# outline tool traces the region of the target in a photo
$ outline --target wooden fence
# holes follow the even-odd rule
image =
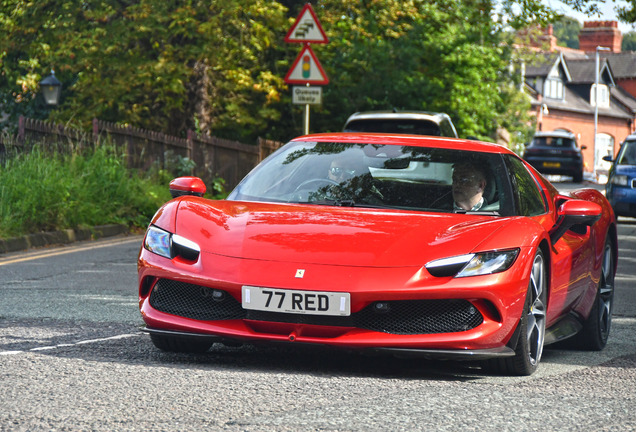
[[[65,149],[90,145],[108,140],[126,152],[129,167],[144,170],[157,166],[171,171],[176,174],[180,167],[187,166],[187,158],[195,163],[189,174],[201,177],[208,185],[216,177],[224,178],[227,191],[232,189],[263,159],[280,147],[283,143],[259,138],[255,146],[199,134],[188,129],[185,139],[147,130],[105,122],[94,119],[92,133],[58,124],[20,117],[18,127],[18,136],[11,140],[14,145],[23,147],[33,143],[43,143],[60,151]],[[6,139],[0,146],[0,154],[9,145]]]

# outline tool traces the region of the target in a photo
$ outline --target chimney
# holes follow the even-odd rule
[[[611,52],[616,53],[621,53],[622,33],[618,28],[618,21],[587,21],[584,25],[579,34],[579,49],[586,52],[594,52],[597,46],[602,46],[610,48]]]

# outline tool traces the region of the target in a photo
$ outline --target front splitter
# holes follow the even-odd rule
[[[419,358],[435,360],[472,361],[497,358],[503,358],[515,356],[515,351],[507,346],[503,346],[496,348],[473,350],[449,350],[383,347],[363,348],[359,349],[345,348],[341,348],[349,351],[354,350],[359,352],[364,355],[376,356],[379,355],[391,355],[400,358]],[[182,332],[149,328],[146,326],[142,326],[138,329],[145,333],[176,338],[194,340],[206,340],[221,343],[239,344],[244,343],[254,343],[254,341],[230,338],[213,335],[187,332]],[[322,345],[326,347],[335,348],[331,345],[296,342],[275,341],[271,344],[291,344],[297,346],[300,344],[313,346]],[[262,344],[262,340],[255,343]]]

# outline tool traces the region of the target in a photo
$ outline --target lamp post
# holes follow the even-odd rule
[[[56,105],[58,104],[61,91],[61,82],[56,78],[53,70],[51,70],[51,75],[41,81],[40,85],[45,101],[47,105]]]
[[[599,68],[600,66],[599,51],[610,51],[610,48],[605,47],[597,46],[595,59],[596,60],[595,67],[595,103],[594,126],[594,143],[593,172],[593,177],[596,182],[597,150],[597,140],[598,118],[599,94]]]

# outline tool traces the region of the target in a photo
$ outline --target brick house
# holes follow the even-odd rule
[[[610,164],[602,160],[603,156],[617,153],[620,143],[636,129],[636,58],[635,52],[621,52],[622,37],[616,21],[594,21],[585,23],[579,35],[580,50],[558,47],[550,25],[536,45],[541,43],[542,49],[535,62],[525,67],[524,86],[537,117],[537,129],[542,131],[563,130],[575,133],[580,146],[587,147],[583,150],[586,172],[595,174],[602,179]],[[594,143],[594,128],[596,88],[595,84],[596,46],[608,47],[610,51],[599,51],[599,96],[596,149]]]

